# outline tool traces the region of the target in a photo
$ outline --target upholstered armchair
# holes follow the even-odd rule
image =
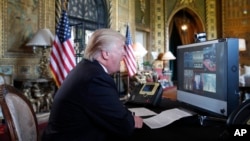
[[[35,115],[34,111],[29,100],[19,91],[11,85],[3,84],[1,85],[0,86],[0,105],[2,109],[3,117],[8,130],[10,140],[13,141],[38,141],[39,139],[38,128],[37,119]]]

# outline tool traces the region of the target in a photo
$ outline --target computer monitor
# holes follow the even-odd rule
[[[234,38],[224,38],[220,39],[185,45],[181,45],[177,47],[177,100],[181,102],[186,106],[194,110],[210,115],[227,117],[239,104],[239,59],[238,40],[240,39]]]

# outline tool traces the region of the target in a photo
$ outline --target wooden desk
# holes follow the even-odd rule
[[[168,87],[163,90],[163,92],[162,97],[165,98],[175,101],[177,100],[177,87],[175,86],[171,86],[173,87]]]
[[[200,123],[200,118],[198,114],[192,116],[183,118],[176,121],[167,126],[161,128],[155,129],[151,129],[146,125],[144,124],[142,129],[136,129],[132,137],[127,140],[132,141],[136,141],[140,140],[147,141],[151,141],[155,140],[156,141],[160,140],[165,141],[170,140],[168,141],[175,140],[220,140],[224,131],[225,131],[226,127],[226,126],[225,122],[207,121],[206,120],[206,124],[202,125]],[[177,101],[170,100],[169,98],[163,98],[160,105],[159,106],[155,106],[149,105],[148,106],[133,104],[126,105],[131,108],[134,107],[145,107],[157,113],[159,113],[164,110],[168,109],[177,108],[183,108],[181,103]],[[144,117],[147,118],[149,117]]]

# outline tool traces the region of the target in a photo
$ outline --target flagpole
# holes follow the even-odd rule
[[[65,10],[66,12],[68,5],[67,7],[68,3],[68,0],[64,0],[63,5],[63,10]]]
[[[130,91],[129,93],[130,89],[130,80],[129,82],[130,78],[129,80],[128,68],[127,71],[127,75],[126,73],[127,77],[127,90],[126,94],[127,92],[126,97],[127,102],[128,101],[130,97]],[[127,21],[127,26],[129,26],[129,23]],[[127,67],[127,66],[126,65],[126,67]]]
[[[129,76],[127,73],[127,101],[130,97],[130,92],[129,94],[130,88],[130,84],[129,79],[130,81]]]
[[[127,96],[128,98],[127,99],[131,98],[130,97],[130,92],[129,94],[130,88],[130,83],[129,74],[127,74]],[[129,26],[129,23],[127,21],[127,26]]]
[[[130,78],[128,77],[130,77],[127,71],[127,100],[129,100],[130,96]],[[127,21],[127,26],[129,26],[129,23]]]

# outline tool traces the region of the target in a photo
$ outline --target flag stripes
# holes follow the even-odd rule
[[[125,50],[126,54],[124,60],[124,61],[126,65],[129,76],[132,77],[135,73],[136,75],[137,69],[137,67],[134,53],[132,45],[133,45],[130,32],[129,26],[127,24],[126,35],[126,39],[125,46],[126,44]]]
[[[69,27],[69,23],[66,11],[64,9],[62,12],[62,15],[56,31],[56,35],[54,40],[53,45],[51,52],[50,61],[50,67],[53,77],[55,80],[57,86],[59,87],[67,76],[70,71],[74,68],[76,64],[75,57],[75,52],[73,44],[73,40],[71,38],[71,28]]]

